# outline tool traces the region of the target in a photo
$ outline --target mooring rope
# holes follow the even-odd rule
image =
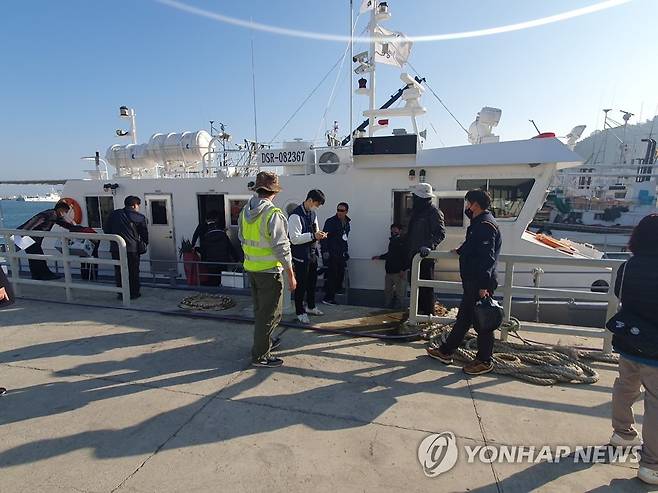
[[[185,298],[179,303],[179,307],[192,310],[200,310],[204,311],[217,310],[225,310],[231,308],[236,305],[235,301],[231,298],[227,296],[207,293],[196,293]]]
[[[613,363],[618,361],[616,356],[564,346],[554,346],[527,342],[518,333],[519,321],[513,318],[508,322],[504,322],[504,328],[524,343],[503,342],[495,340],[493,359],[495,373],[507,375],[539,385],[553,385],[559,383],[581,383],[590,384],[599,381],[599,373],[581,360],[593,360]],[[429,340],[430,347],[438,347],[446,340],[453,324],[426,324],[420,331],[423,338]],[[463,342],[453,355],[456,360],[466,363],[474,361],[477,351],[477,337],[469,332]]]

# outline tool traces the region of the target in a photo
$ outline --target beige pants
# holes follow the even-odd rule
[[[385,306],[390,308],[394,295],[397,299],[397,303],[402,306],[406,296],[407,284],[407,280],[406,276],[401,277],[399,272],[392,274],[386,274],[385,279]]]
[[[634,427],[635,422],[632,406],[641,394],[641,385],[645,387],[644,408],[644,415],[642,429],[643,444],[640,465],[658,471],[658,367],[641,364],[620,355],[619,362],[619,376],[615,381],[613,389],[612,408],[612,424],[615,432],[624,438],[631,439],[637,436],[637,432]]]

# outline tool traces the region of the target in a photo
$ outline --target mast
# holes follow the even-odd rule
[[[352,130],[353,120],[353,99],[352,84],[353,82],[352,67],[349,62],[347,65],[349,75],[348,80],[349,102],[349,120],[348,129],[351,135]],[[354,54],[353,45],[353,0],[349,0],[350,12],[350,24],[349,28],[350,40],[350,59],[353,59]]]
[[[372,111],[376,110],[376,69],[375,56],[376,44],[374,38],[375,38],[376,18],[376,13],[378,6],[376,1],[375,4],[371,10],[371,16],[369,28],[370,41],[369,56],[369,63],[371,64],[370,77],[369,110]],[[370,118],[368,126],[368,136],[372,138],[374,131],[375,118]]]

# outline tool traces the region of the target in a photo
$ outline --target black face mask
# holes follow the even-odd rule
[[[472,210],[470,208],[466,208],[464,211],[464,214],[470,219],[472,219],[474,214]]]

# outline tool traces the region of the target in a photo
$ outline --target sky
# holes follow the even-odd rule
[[[254,51],[258,140],[269,142],[345,51],[345,43],[310,40],[254,31],[183,12],[153,0],[114,1],[64,0],[24,0],[0,5],[0,102],[3,116],[0,120],[0,179],[76,178],[91,167],[79,158],[127,141],[116,138],[115,129],[128,127],[117,115],[121,104],[136,109],[138,141],[145,142],[153,133],[208,129],[210,120],[224,123],[236,142],[254,138],[251,43]],[[658,0],[636,0],[604,11],[532,29],[486,37],[414,44],[410,61],[466,128],[484,105],[502,108],[502,121],[495,131],[504,140],[524,139],[536,134],[529,119],[534,119],[541,131],[553,131],[563,136],[576,124],[587,124],[585,135],[602,126],[602,107],[633,111],[635,122],[652,117],[658,109],[655,21],[658,17]],[[594,4],[600,0],[388,0],[393,16],[384,26],[413,36],[481,29],[530,20]],[[239,1],[183,0],[189,5],[221,14],[287,28],[335,34],[349,33],[349,0],[245,0]],[[338,70],[333,71],[276,140],[320,138],[336,119],[343,133],[348,133],[349,86],[359,77],[347,78],[351,60],[347,60],[336,86],[335,99],[322,120]],[[466,145],[466,135],[428,90],[422,100],[428,111],[418,126],[429,129],[427,147]],[[398,67],[380,66],[377,74],[378,104],[383,104],[401,85]],[[354,125],[360,123],[367,98],[354,96]],[[359,19],[357,34],[365,27],[366,18]],[[356,45],[355,52],[367,49]]]

